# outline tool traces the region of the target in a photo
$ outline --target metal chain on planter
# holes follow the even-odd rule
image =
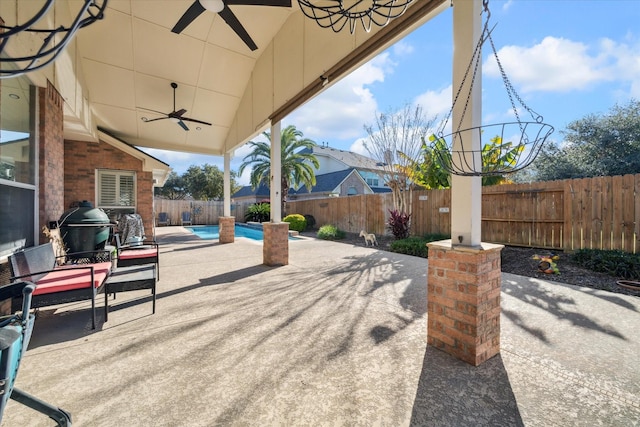
[[[493,176],[516,172],[531,164],[537,156],[544,143],[554,130],[551,125],[543,123],[543,117],[528,106],[516,92],[507,75],[498,56],[491,34],[495,26],[489,30],[490,11],[488,5],[490,0],[483,0],[483,11],[487,15],[482,32],[455,96],[450,111],[436,133],[431,136],[431,148],[438,162],[443,169],[452,174],[466,176]],[[517,121],[487,125],[466,129],[460,129],[467,111],[481,60],[481,49],[488,39],[489,41],[515,116]],[[444,136],[444,131],[459,99],[473,66],[469,89],[457,128],[450,134]],[[481,150],[472,150],[465,147],[462,135],[472,136],[474,132],[478,132],[478,137],[481,142]],[[534,121],[521,121],[514,98],[532,117]],[[504,140],[519,134],[518,143]],[[457,138],[460,142],[461,149],[454,149],[454,142]],[[483,138],[490,140],[483,143]]]

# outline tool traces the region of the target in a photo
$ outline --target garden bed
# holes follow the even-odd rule
[[[509,246],[505,246],[501,253],[502,272],[562,283],[629,295],[640,296],[640,291],[636,291],[619,286],[617,282],[620,278],[601,273],[591,271],[573,263],[569,254],[557,253],[560,257],[557,263],[560,274],[548,274],[538,271],[537,266],[539,261],[533,259],[533,255],[548,255],[550,250]],[[346,233],[345,238],[336,242],[365,247],[364,239],[355,233]],[[380,250],[390,250],[390,243],[394,240],[393,236],[377,236]],[[311,237],[316,237],[316,232],[305,232],[300,235]]]

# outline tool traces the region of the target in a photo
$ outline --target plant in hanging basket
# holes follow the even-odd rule
[[[524,103],[509,80],[498,56],[489,27],[490,13],[487,0],[483,4],[487,17],[481,35],[453,100],[452,107],[432,141],[438,162],[451,174],[466,176],[498,176],[518,171],[531,164],[538,154],[545,141],[554,130],[553,126],[543,123],[542,117]],[[473,103],[472,94],[482,61],[482,46],[487,40],[489,42],[498,67],[515,117],[518,122],[493,124],[461,129],[469,106]],[[444,131],[465,87],[467,88],[466,100],[455,118],[454,131],[445,137]],[[533,121],[521,121],[516,102],[533,117]],[[484,135],[498,135],[489,142],[482,143]],[[471,83],[466,84],[468,77]]]
[[[454,175],[472,176],[499,176],[518,171],[531,164],[537,156],[544,142],[553,131],[553,127],[547,124],[535,122],[514,122],[481,126],[464,130],[460,130],[445,136],[430,135],[431,146],[441,167]],[[476,133],[482,148],[476,150],[465,148],[471,144],[468,140],[474,137]],[[488,135],[496,136],[486,141]]]

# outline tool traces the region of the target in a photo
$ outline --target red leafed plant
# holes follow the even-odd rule
[[[409,237],[410,225],[410,219],[411,215],[397,210],[389,210],[390,216],[388,220],[388,226],[392,233],[396,239],[404,239]]]

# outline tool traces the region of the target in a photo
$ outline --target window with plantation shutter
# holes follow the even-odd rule
[[[99,199],[98,204],[101,206],[114,206],[118,204],[116,202],[117,198],[117,186],[116,175],[107,172],[103,172],[100,174],[99,187]]]
[[[97,176],[98,176],[97,191],[97,207],[102,208],[111,217],[116,217],[120,214],[135,212],[136,198],[136,177],[135,172],[129,171],[103,170],[99,170]]]

